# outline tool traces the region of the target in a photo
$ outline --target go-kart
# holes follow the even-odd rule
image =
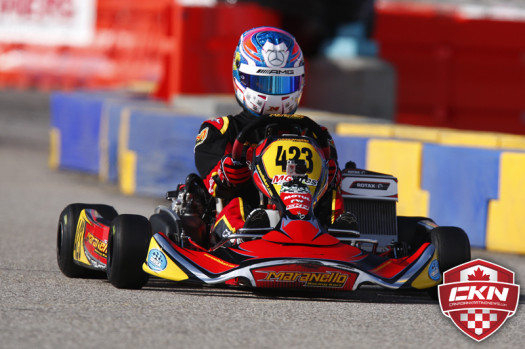
[[[342,216],[352,218],[328,226],[322,225],[313,211],[328,187],[327,161],[330,157],[330,141],[326,131],[305,115],[278,115],[261,116],[240,131],[233,146],[232,155],[234,162],[247,163],[252,172],[253,181],[260,194],[260,206],[247,217],[245,226],[235,231],[214,232],[216,239],[209,240],[210,232],[221,209],[221,200],[216,200],[209,195],[200,177],[192,173],[176,190],[166,193],[171,206],[158,206],[150,218],[137,215],[119,215],[112,207],[105,205],[73,204],[66,207],[60,215],[57,237],[57,257],[60,270],[69,277],[82,277],[95,273],[105,275],[115,287],[139,289],[146,284],[150,275],[179,282],[211,285],[220,284],[257,288],[353,291],[365,284],[374,284],[390,289],[427,289],[432,294],[442,279],[442,272],[470,260],[470,245],[466,233],[458,227],[438,226],[431,218],[396,216],[397,179],[392,176],[355,168],[353,162],[348,162],[342,172],[340,186],[346,212]],[[255,134],[264,129],[264,138],[258,143]],[[262,219],[251,221],[255,211]]]

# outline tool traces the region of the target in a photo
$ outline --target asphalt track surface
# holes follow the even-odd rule
[[[477,343],[460,332],[451,321],[442,314],[438,304],[423,293],[409,292],[400,293],[374,288],[367,288],[348,294],[329,295],[288,293],[258,294],[245,289],[201,287],[186,287],[159,280],[151,280],[141,291],[119,290],[103,279],[70,279],[61,274],[56,263],[55,246],[57,220],[61,209],[71,202],[105,203],[112,205],[121,213],[136,213],[148,216],[161,199],[122,196],[114,185],[100,183],[96,178],[83,174],[50,170],[47,165],[49,120],[48,97],[42,94],[2,91],[0,98],[0,348],[161,348],[383,348],[521,348],[525,340],[525,312],[522,301],[515,316],[509,318],[500,330],[482,342]],[[516,272],[517,283],[525,279],[525,257],[474,250],[473,256],[495,262]]]

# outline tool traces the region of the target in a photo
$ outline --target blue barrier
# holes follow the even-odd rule
[[[118,178],[118,150],[120,126],[122,112],[127,109],[134,108],[161,108],[166,109],[165,105],[148,100],[137,98],[129,99],[131,98],[117,99],[108,99],[103,106],[102,113],[100,136],[101,140],[100,145],[100,150],[101,164],[99,173],[99,177],[104,181],[117,182]]]
[[[525,239],[523,239],[523,229],[525,222],[525,187],[523,180],[525,177],[525,152],[501,152],[499,169],[500,173],[499,196],[498,200],[491,201],[489,207],[487,229],[487,244],[486,249],[491,250],[525,254]]]
[[[60,134],[58,164],[59,168],[77,170],[92,173],[98,173],[99,169],[99,152],[98,148],[100,121],[101,109],[105,98],[95,95],[87,95],[83,93],[56,93],[51,96],[51,126],[57,130]]]
[[[99,175],[104,181],[117,182],[118,178],[118,147],[121,116],[123,109],[127,107],[129,103],[124,101],[110,101],[105,104],[102,116],[101,137],[101,156],[102,160]]]
[[[192,172],[196,172],[193,149],[195,144],[195,138],[201,123],[207,118],[192,116],[176,115],[172,112],[158,109],[130,109],[129,126],[128,150],[136,153],[136,166],[134,174],[122,174],[134,178],[135,192],[139,194],[160,196],[164,195],[166,191],[176,188],[177,184],[184,182],[187,175]]]
[[[351,161],[355,162],[358,168],[364,169],[366,165],[366,159],[367,145],[370,138],[352,137],[340,136],[334,134],[332,136],[337,150],[339,166],[343,169],[347,161]]]
[[[56,92],[51,95],[51,127],[59,134],[59,149],[53,149],[57,154],[58,159],[57,167],[96,174],[100,173],[100,141],[101,117],[104,106],[108,101],[114,100],[129,104],[135,101],[146,101],[144,96],[117,92],[102,91],[98,92]]]
[[[453,147],[431,144],[425,144],[423,151],[422,180],[422,188],[430,192],[429,216],[435,220],[437,224],[459,226],[467,232],[472,246],[486,248],[486,229],[489,200],[498,198],[499,164],[499,158],[501,151],[497,150],[459,147]]]

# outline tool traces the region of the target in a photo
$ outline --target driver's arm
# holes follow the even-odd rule
[[[232,145],[228,138],[228,134],[220,130],[214,121],[205,121],[201,126],[197,136],[194,150],[195,164],[200,175],[203,180],[206,187],[211,195],[215,197],[216,193],[217,185],[221,185],[221,183],[217,183],[216,178],[220,170],[221,160],[225,154],[231,152]]]
[[[235,187],[250,180],[252,174],[246,164],[238,164],[233,161],[231,157],[231,153],[236,134],[235,130],[229,127],[230,123],[229,116],[206,121],[202,124],[196,140],[195,151],[195,164],[208,191],[212,196],[226,198],[233,196],[239,195]]]

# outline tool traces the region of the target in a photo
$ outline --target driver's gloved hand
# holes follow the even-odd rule
[[[248,181],[251,177],[251,172],[246,164],[235,163],[232,158],[230,153],[222,158],[221,163],[219,174],[221,181],[229,183],[233,185],[237,185]]]

